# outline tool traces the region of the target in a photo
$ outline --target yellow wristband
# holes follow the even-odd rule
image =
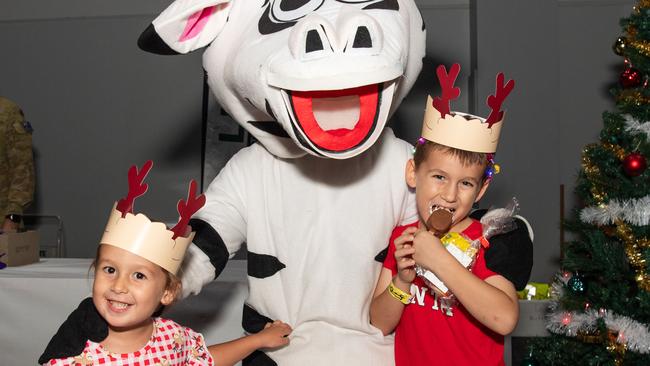
[[[391,281],[388,287],[388,291],[390,295],[404,304],[407,305],[411,302],[412,296],[411,294],[406,292],[395,286],[393,282]]]

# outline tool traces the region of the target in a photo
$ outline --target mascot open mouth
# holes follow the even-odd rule
[[[369,138],[376,127],[381,104],[382,84],[374,84],[341,90],[313,91],[286,91],[292,108],[294,120],[294,128],[298,127],[304,136],[318,149],[331,152],[342,152],[353,149],[362,144]]]

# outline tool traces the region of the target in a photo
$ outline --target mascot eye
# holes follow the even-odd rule
[[[395,10],[399,10],[399,5],[397,0],[335,0],[338,2],[348,4],[365,4],[364,9],[374,9]]]
[[[323,4],[325,0],[273,0],[269,5],[268,0],[265,4],[266,8],[258,23],[258,29],[261,35],[265,35],[272,34],[292,27],[302,18],[320,8]]]
[[[292,22],[296,21],[310,13],[315,11],[322,6],[325,0],[275,0],[272,5],[271,16],[274,21],[285,22]]]
[[[337,2],[349,4],[359,4],[375,2],[378,0],[337,0]]]

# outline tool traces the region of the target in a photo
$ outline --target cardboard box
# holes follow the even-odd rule
[[[8,266],[18,266],[40,261],[39,260],[39,233],[36,231],[25,231],[27,232],[13,233],[6,233],[0,234],[0,254],[7,253],[0,258],[0,261],[5,263]]]
[[[551,335],[546,328],[545,316],[547,309],[550,304],[550,300],[520,300],[519,303],[520,311],[518,324],[510,336],[517,337],[543,337]]]

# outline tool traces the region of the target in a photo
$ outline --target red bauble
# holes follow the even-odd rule
[[[636,152],[628,155],[623,161],[623,168],[625,172],[628,176],[633,177],[637,176],[643,173],[647,166],[646,158],[641,154]]]
[[[634,68],[627,68],[620,74],[619,81],[623,88],[632,88],[640,86],[642,83],[642,75],[640,71]]]

